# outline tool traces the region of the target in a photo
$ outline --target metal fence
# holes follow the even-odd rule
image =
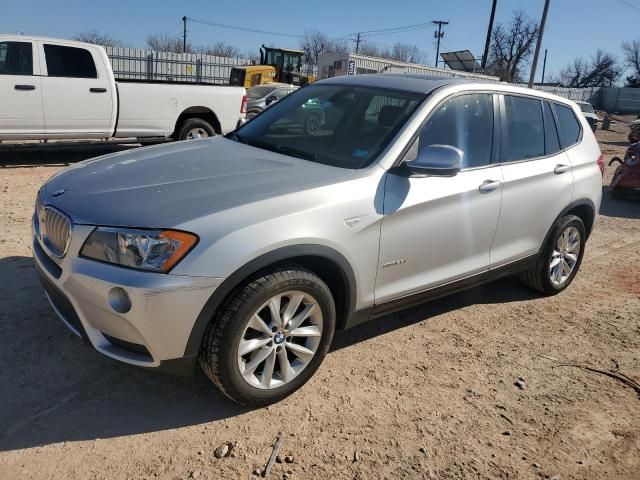
[[[244,58],[223,57],[201,54],[161,52],[147,50],[116,47],[105,47],[113,69],[116,79],[129,79],[190,82],[199,83],[228,84],[230,73],[232,66],[249,65],[251,60]]]

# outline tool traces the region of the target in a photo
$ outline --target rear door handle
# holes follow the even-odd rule
[[[107,89],[105,88],[90,88],[90,92],[93,93],[103,93],[107,92]]]
[[[15,90],[19,90],[26,91],[34,90],[36,89],[35,85],[16,84],[14,87]]]
[[[570,166],[568,165],[562,164],[558,164],[554,169],[554,173],[556,174],[560,174],[564,173],[570,169]]]
[[[493,191],[497,189],[502,185],[502,181],[492,180],[485,180],[479,187],[479,191],[482,193],[487,193]]]

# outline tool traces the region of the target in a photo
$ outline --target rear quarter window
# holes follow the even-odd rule
[[[580,123],[574,112],[570,107],[555,103],[554,105],[558,121],[560,140],[563,149],[571,147],[580,141],[582,130]]]

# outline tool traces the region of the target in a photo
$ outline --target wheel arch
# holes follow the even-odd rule
[[[174,131],[172,135],[175,138],[178,134],[183,124],[190,118],[200,118],[210,123],[217,135],[220,135],[222,131],[220,121],[214,112],[207,107],[201,106],[192,106],[182,111],[175,123]]]
[[[206,327],[214,317],[217,311],[236,290],[239,286],[243,285],[252,277],[265,268],[284,263],[295,263],[310,270],[321,278],[329,287],[335,300],[337,317],[336,328],[341,329],[346,327],[350,315],[355,309],[357,288],[355,275],[349,262],[342,254],[332,248],[321,245],[294,245],[277,249],[259,256],[241,267],[223,281],[221,285],[215,290],[199,314],[193,327],[186,346],[184,356],[192,356],[198,354]]]
[[[587,235],[587,240],[592,230],[596,215],[596,210],[594,202],[588,198],[584,198],[575,201],[563,209],[555,219],[548,231],[540,248],[540,252],[547,243],[551,234],[552,234],[554,226],[560,219],[567,215],[576,215],[583,221]]]

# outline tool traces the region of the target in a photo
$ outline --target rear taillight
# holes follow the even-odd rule
[[[597,160],[597,163],[602,175],[603,176],[604,176],[605,164],[603,155],[601,154]]]
[[[246,114],[247,108],[247,97],[245,94],[242,99],[240,113],[245,114]]]

